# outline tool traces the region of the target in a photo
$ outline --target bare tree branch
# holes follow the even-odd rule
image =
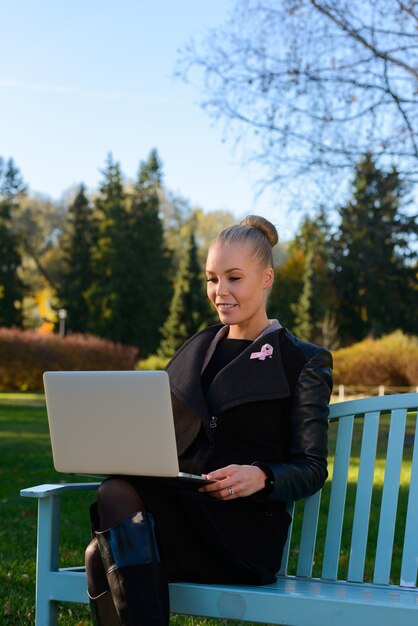
[[[324,6],[315,0],[311,0],[311,3],[317,10],[325,15],[352,38],[356,40],[372,52],[374,56],[390,62],[401,67],[413,76],[418,79],[418,70],[415,68],[392,56],[390,53],[380,50],[360,35],[360,32],[350,27],[347,23],[340,19]]]
[[[285,0],[240,0],[226,27],[211,32],[201,44],[191,43],[183,52],[180,61],[181,73],[187,80],[196,69],[202,79],[206,96],[202,103],[213,119],[224,121],[224,136],[251,147],[248,157],[266,166],[266,181],[284,181],[300,187],[297,177],[312,181],[333,171],[342,174],[367,152],[372,152],[385,166],[395,163],[402,177],[418,178],[418,71],[417,2],[410,0]]]
[[[387,68],[385,68],[385,78],[388,91],[392,97],[402,116],[408,129],[411,138],[411,142],[414,147],[414,155],[418,158],[418,146],[417,142],[415,138],[414,131],[408,117],[403,109],[401,101],[399,97],[395,94],[393,92],[390,86],[389,78],[387,74]]]
[[[408,6],[403,2],[398,1],[398,4],[401,10],[410,15],[414,20],[418,22],[418,16],[416,12],[416,3],[417,2],[413,1],[408,4],[411,6]]]

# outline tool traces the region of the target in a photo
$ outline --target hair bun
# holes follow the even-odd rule
[[[244,218],[240,223],[241,225],[245,225],[253,227],[257,229],[263,233],[269,242],[272,248],[278,243],[278,235],[277,231],[275,227],[271,222],[264,218],[260,216],[254,215],[249,215]]]

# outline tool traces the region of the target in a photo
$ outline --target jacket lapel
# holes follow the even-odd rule
[[[211,414],[218,415],[235,406],[251,402],[289,397],[290,391],[283,365],[280,348],[280,334],[284,330],[280,329],[262,335],[249,346],[235,359],[221,370],[214,379],[209,389],[207,399]],[[272,347],[272,355],[265,358],[250,358],[253,353],[264,353],[263,347],[267,344]]]
[[[213,338],[222,326],[220,325],[208,327],[193,337],[184,344],[169,363],[167,369],[169,374],[171,390],[174,395],[179,400],[198,416],[208,430],[211,415],[203,392],[200,379],[203,361]]]
[[[222,325],[208,327],[187,341],[174,356],[167,366],[172,394],[176,433],[179,454],[188,447],[197,435],[201,422],[211,440],[212,432],[209,426],[211,416],[218,416],[228,409],[245,403],[273,399],[286,398],[291,394],[284,370],[280,349],[280,335],[284,329],[273,326],[270,332],[264,333],[258,338],[235,359],[219,372],[212,383],[205,398],[200,379],[202,368],[209,348],[213,348],[222,336]],[[251,353],[260,353],[265,344],[269,344],[273,349],[272,354],[264,359],[251,358]],[[176,415],[182,415],[181,419],[176,419]]]

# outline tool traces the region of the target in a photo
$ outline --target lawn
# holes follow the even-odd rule
[[[45,408],[41,395],[0,394],[0,622],[6,626],[34,624],[35,564],[37,511],[36,501],[19,497],[19,489],[43,483],[82,481],[79,477],[58,474],[53,470]],[[80,493],[62,498],[61,563],[63,567],[82,563],[84,548],[89,540],[88,506],[94,497],[93,493]],[[377,536],[377,525],[384,471],[384,457],[387,443],[388,423],[383,417],[381,424],[375,476],[376,485],[374,490],[365,579],[372,578],[374,548]],[[408,419],[404,466],[402,472],[395,543],[397,547],[392,568],[392,581],[398,583],[400,566],[400,547],[402,542],[412,448],[411,441],[416,419],[411,415]],[[349,549],[362,426],[360,422],[355,428],[347,500],[347,513],[344,524],[339,576],[344,577],[348,564]],[[63,603],[59,610],[59,625],[86,626],[91,624],[88,607]],[[171,622],[172,626],[235,626],[238,622],[187,617],[173,616]],[[324,540],[325,518],[320,515],[319,535],[313,575],[320,575]],[[298,550],[299,521],[301,510],[300,504],[296,509],[294,538],[291,545],[290,571],[295,572]],[[330,471],[331,475],[336,427],[332,425],[330,431]],[[326,512],[329,500],[329,482],[323,489],[321,509]]]

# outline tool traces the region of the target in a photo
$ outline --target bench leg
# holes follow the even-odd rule
[[[36,626],[57,626],[57,607],[55,602],[51,601],[46,597],[40,598],[38,593],[37,595],[36,607],[35,616],[35,622]]]
[[[58,496],[50,496],[39,500],[38,509],[37,565],[36,584],[36,609],[35,620],[36,626],[57,626],[57,609],[55,604],[51,599],[54,595],[54,590],[50,588],[51,584],[49,573],[58,569],[59,563],[59,541],[60,519],[60,500]]]

